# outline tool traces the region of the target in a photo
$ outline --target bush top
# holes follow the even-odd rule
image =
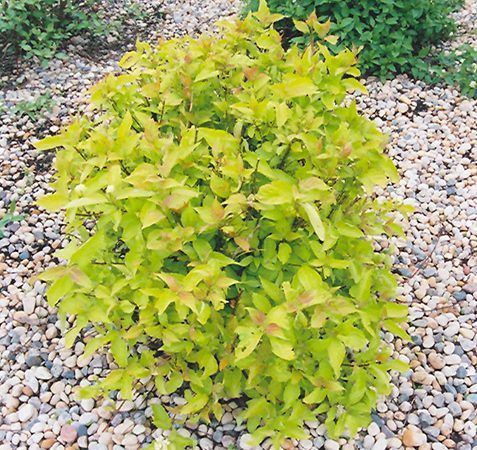
[[[391,359],[378,334],[382,328],[407,337],[397,324],[406,316],[406,307],[389,302],[396,286],[387,253],[374,251],[370,235],[400,232],[388,213],[395,208],[390,202],[380,203],[369,195],[374,186],[396,179],[396,169],[383,152],[385,140],[372,122],[359,114],[354,102],[345,102],[347,93],[363,87],[357,80],[356,55],[348,49],[333,55],[324,39],[302,51],[295,46],[285,51],[272,24],[281,17],[262,8],[242,21],[221,23],[219,36],[186,37],[161,43],[155,48],[143,42],[120,60],[125,73],[108,77],[91,92],[97,117],[77,119],[65,132],[37,143],[39,149],[62,147],[57,153],[55,191],[39,202],[49,209],[65,208],[68,225],[76,237],[59,254],[67,264],[47,271],[41,278],[52,282],[47,295],[51,305],[59,304],[60,314],[76,316],[75,325],[65,338],[70,345],[86,325],[93,324],[98,335],[86,345],[86,354],[108,344],[118,366],[105,380],[84,390],[91,395],[118,388],[124,398],[130,397],[140,378],[153,377],[159,394],[182,392],[188,404],[168,411],[192,419],[221,418],[224,398],[246,397],[246,405],[241,416],[257,443],[269,436],[278,447],[285,437],[304,437],[303,422],[325,412],[328,429],[334,435],[365,425],[378,394],[389,391],[387,370],[402,365]],[[163,406],[154,407],[156,423],[163,428],[171,424]],[[307,26],[326,27],[311,16]]]

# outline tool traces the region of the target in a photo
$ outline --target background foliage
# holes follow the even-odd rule
[[[55,103],[49,90],[41,94],[32,100],[25,100],[18,102],[15,106],[11,108],[11,113],[21,116],[28,116],[30,120],[35,121],[53,108]]]
[[[291,18],[302,19],[314,11],[323,20],[330,19],[332,23],[331,31],[340,37],[338,48],[357,46],[363,46],[359,56],[360,67],[365,73],[387,78],[399,73],[407,73],[417,78],[432,83],[446,82],[450,84],[458,84],[467,95],[476,95],[470,86],[471,82],[477,78],[477,70],[470,68],[469,64],[463,64],[454,52],[447,53],[446,56],[430,57],[431,48],[450,36],[457,29],[449,14],[463,5],[461,0],[364,0],[360,1],[348,0],[269,0],[270,10],[289,16],[278,23],[277,28],[287,39],[301,44],[307,40],[294,26]],[[246,10],[255,10],[258,6],[258,0],[249,0]],[[463,49],[466,55],[465,62],[474,56],[470,49]]]
[[[98,36],[104,33],[105,25],[91,8],[85,8],[87,2],[80,2],[72,0],[0,0],[0,40],[3,50],[3,57],[10,53],[21,54],[28,58],[35,56],[41,59],[50,58],[54,56],[63,42],[76,35],[85,34],[92,36]]]
[[[423,71],[420,77],[425,81],[431,84],[436,84],[443,81],[450,85],[454,85],[458,86],[463,94],[472,98],[477,98],[477,50],[471,45],[462,45],[456,49],[433,54],[430,58],[427,71]]]
[[[154,49],[144,42],[120,61],[125,73],[109,76],[92,90],[95,119],[81,117],[60,135],[43,139],[36,147],[45,150],[61,146],[57,154],[55,192],[43,198],[39,204],[53,211],[64,207],[69,231],[75,237],[58,255],[66,264],[49,270],[40,276],[51,284],[46,295],[51,305],[58,305],[60,316],[76,319],[65,340],[71,346],[86,327],[97,334],[86,342],[86,355],[108,345],[118,367],[103,380],[82,390],[84,395],[100,395],[118,389],[122,398],[131,398],[141,379],[154,378],[158,394],[180,393],[187,400],[184,406],[153,405],[155,425],[167,429],[174,421],[220,419],[225,399],[240,398],[245,402],[241,417],[257,443],[270,436],[277,447],[286,437],[304,438],[303,422],[322,414],[332,437],[367,424],[378,395],[390,392],[389,369],[406,369],[406,364],[394,359],[379,334],[385,329],[407,340],[399,324],[405,320],[407,307],[392,302],[396,285],[388,252],[374,250],[372,236],[402,232],[392,217],[398,205],[373,198],[373,187],[397,180],[397,170],[383,151],[386,140],[371,121],[360,115],[354,103],[344,102],[348,92],[365,89],[355,78],[360,74],[353,51],[329,52],[327,26],[310,17],[307,24],[320,38],[304,51],[294,45],[286,52],[272,23],[282,19],[262,5],[258,13],[241,21],[224,23],[218,36],[185,37],[164,42]]]

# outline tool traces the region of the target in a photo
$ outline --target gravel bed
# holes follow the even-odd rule
[[[359,107],[390,136],[389,152],[399,169],[403,180],[382,194],[414,204],[416,209],[407,228],[407,238],[393,242],[399,249],[395,267],[403,279],[398,300],[410,305],[409,331],[414,342],[407,344],[387,333],[384,338],[393,345],[396,357],[410,362],[411,370],[394,378],[393,394],[378,403],[371,425],[354,439],[334,441],[327,438],[322,423],[309,423],[310,438],[302,441],[290,441],[286,448],[339,450],[364,449],[374,450],[416,448],[420,450],[477,450],[477,326],[477,101],[467,99],[451,88],[433,87],[400,76],[384,84],[372,78],[366,81],[371,96],[357,98]],[[33,151],[30,140],[54,132],[85,106],[86,89],[106,74],[115,71],[119,57],[131,44],[109,52],[96,61],[83,53],[79,42],[71,44],[71,56],[67,61],[54,60],[45,68],[24,65],[15,80],[3,78],[9,87],[0,89],[0,100],[9,110],[20,102],[49,91],[56,104],[52,111],[36,121],[0,112],[0,218],[12,202],[16,202],[16,212],[25,216],[23,220],[9,224],[0,243],[0,450],[21,449],[44,449],[135,450],[154,439],[164,439],[159,431],[151,430],[149,400],[141,392],[134,401],[115,402],[115,397],[101,402],[92,400],[76,401],[75,390],[97,376],[106,374],[112,362],[108,354],[97,354],[89,358],[82,357],[83,344],[78,342],[73,349],[64,349],[61,324],[55,312],[44,300],[44,284],[29,282],[30,277],[55,262],[52,253],[63,244],[61,216],[49,214],[35,206],[35,200],[46,192],[51,175],[51,154]],[[141,0],[146,11],[164,11],[164,17],[142,23],[138,31],[150,39],[203,31],[217,18],[231,15],[240,8],[239,0]],[[200,449],[251,449],[246,431],[234,421],[240,407],[232,401],[220,424],[204,425],[187,425],[179,432],[197,437]],[[476,43],[477,1],[471,0],[456,16],[460,24],[457,42]],[[174,395],[161,401],[179,404],[184,400]],[[119,14],[122,1],[116,1],[113,13]]]

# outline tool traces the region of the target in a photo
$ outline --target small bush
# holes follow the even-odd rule
[[[16,202],[11,202],[8,207],[7,211],[0,220],[0,238],[3,238],[5,235],[5,227],[9,225],[14,222],[18,222],[24,219],[24,215],[15,214],[16,204]]]
[[[431,84],[437,84],[443,81],[450,85],[454,85],[459,87],[462,94],[472,98],[477,98],[477,49],[469,45],[462,45],[456,49],[442,52],[436,54],[431,57],[426,70],[418,74],[423,80]]]
[[[49,90],[41,94],[32,100],[24,100],[17,103],[11,110],[13,114],[20,116],[28,116],[30,120],[35,121],[39,118],[44,117],[45,113],[50,112],[54,106],[55,102]]]
[[[104,33],[105,27],[94,12],[85,12],[86,9],[79,6],[77,1],[71,0],[0,0],[0,42],[3,48],[3,58],[8,54],[21,54],[27,58],[36,57],[43,59],[52,58],[64,42],[74,36],[86,34],[93,36],[98,36]]]
[[[70,346],[85,327],[93,328],[97,335],[86,343],[86,355],[108,345],[118,366],[102,381],[84,389],[83,395],[98,395],[119,389],[122,398],[130,398],[142,379],[153,376],[158,394],[180,393],[187,401],[182,407],[154,406],[155,424],[163,428],[171,425],[170,413],[191,420],[221,418],[225,399],[242,398],[245,404],[241,416],[257,443],[270,436],[276,446],[287,437],[304,437],[303,422],[322,414],[332,436],[364,426],[379,395],[390,392],[388,370],[406,365],[390,358],[390,349],[380,337],[381,329],[408,338],[398,324],[405,320],[407,307],[392,302],[396,285],[388,251],[374,251],[372,236],[399,233],[400,229],[390,216],[397,205],[372,198],[373,186],[398,179],[394,165],[383,153],[385,139],[372,122],[359,114],[354,102],[345,102],[348,92],[364,88],[357,80],[356,55],[348,49],[332,55],[325,41],[326,26],[311,18],[309,22],[323,38],[302,52],[296,45],[285,51],[272,24],[281,18],[262,6],[259,12],[242,21],[222,23],[219,36],[175,39],[152,48],[144,42],[121,59],[124,74],[108,77],[93,89],[92,102],[96,108],[95,120],[83,116],[59,136],[50,137],[36,144],[39,149],[63,148],[57,152],[55,192],[42,198],[40,205],[52,210],[64,209],[69,231],[76,237],[58,254],[67,264],[50,269],[40,277],[51,283],[47,295],[50,305],[58,305],[60,317],[76,318],[65,339]]]
[[[331,31],[340,37],[340,47],[354,45],[363,47],[360,57],[360,67],[366,73],[386,78],[398,73],[420,74],[427,69],[425,59],[431,47],[449,36],[456,28],[449,14],[464,3],[460,0],[289,0],[269,0],[271,10],[290,16],[279,23],[278,28],[288,39],[295,38],[295,42],[302,42],[306,39],[294,28],[291,18],[302,20],[314,10],[319,18],[330,19],[332,23]],[[255,10],[258,6],[258,0],[250,0],[247,10]],[[416,65],[420,67],[416,73]]]

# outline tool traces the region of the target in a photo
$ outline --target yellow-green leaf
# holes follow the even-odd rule
[[[270,337],[270,341],[273,353],[280,358],[287,360],[291,360],[295,359],[295,353],[292,346],[290,342],[280,339],[281,338]]]
[[[322,241],[324,241],[326,236],[325,235],[325,228],[322,221],[316,206],[309,203],[304,203],[303,207],[318,238]]]
[[[305,22],[297,20],[294,19],[293,22],[296,29],[305,34],[308,34],[310,31],[308,26]]]
[[[113,338],[111,342],[111,352],[117,364],[121,367],[126,367],[128,363],[129,351],[127,343],[118,335]]]
[[[68,139],[65,135],[61,134],[60,135],[47,137],[41,140],[34,143],[34,147],[38,150],[47,150],[63,146],[67,144],[68,143]]]
[[[310,96],[318,92],[318,88],[310,78],[297,75],[288,75],[284,77],[284,81],[273,86],[273,90],[281,97],[287,99],[291,99],[297,97],[306,96]]]
[[[293,185],[285,181],[277,180],[262,186],[259,190],[256,197],[262,204],[267,205],[280,205],[286,203],[291,203],[293,200]]]
[[[171,428],[172,423],[171,419],[168,414],[164,407],[160,403],[151,404],[151,408],[153,413],[153,422],[156,427],[163,430],[167,430]]]
[[[56,211],[60,209],[65,207],[68,202],[68,197],[65,195],[57,192],[55,193],[46,195],[40,198],[37,202],[39,206],[44,208],[49,211]]]
[[[206,394],[202,393],[198,394],[194,397],[185,405],[181,408],[181,414],[185,415],[186,414],[191,414],[196,412],[202,409],[208,402],[209,398]]]
[[[336,376],[339,377],[341,369],[341,366],[343,362],[346,352],[344,344],[338,340],[332,339],[329,344],[327,349],[328,351],[328,356],[330,364]]]

